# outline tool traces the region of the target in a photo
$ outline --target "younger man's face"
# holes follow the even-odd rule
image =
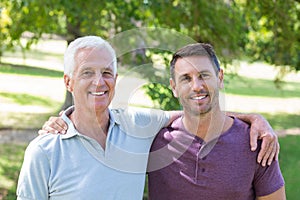
[[[173,92],[174,96],[179,98],[180,103],[183,107],[184,111],[194,115],[204,114],[211,111],[214,107],[219,105],[219,89],[223,87],[223,71],[221,70],[217,75],[214,67],[210,59],[206,56],[188,56],[190,57],[178,58],[175,64],[175,80],[171,79],[170,82]]]

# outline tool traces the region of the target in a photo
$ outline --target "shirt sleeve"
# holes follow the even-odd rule
[[[256,171],[253,183],[255,188],[256,196],[265,196],[273,193],[282,187],[285,183],[284,184],[284,179],[281,172],[278,161],[273,161],[271,165],[269,166],[262,167],[261,165],[257,163]]]
[[[49,162],[46,155],[37,143],[37,139],[34,139],[28,146],[25,152],[24,159],[21,170],[19,176],[17,188],[17,200],[48,200],[49,195],[48,186],[48,182],[50,171]]]

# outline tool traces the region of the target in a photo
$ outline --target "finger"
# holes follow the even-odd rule
[[[262,166],[266,166],[264,164],[266,163],[262,163],[263,158],[270,146],[270,142],[268,141],[267,140],[266,136],[262,142],[261,149],[262,150],[260,150],[257,158],[257,162],[262,164]]]
[[[38,133],[39,135],[43,135],[48,133],[48,131],[43,130],[39,130]]]
[[[54,134],[58,134],[60,132],[58,130],[49,126],[47,126],[44,128],[42,129],[48,133]]]
[[[44,125],[42,129],[45,131],[47,131],[49,133],[55,134],[59,133],[63,133],[65,132],[64,129],[60,128],[62,127],[54,121],[55,122],[47,121]]]
[[[271,152],[270,156],[269,156],[267,164],[270,166],[275,157],[277,149],[277,146],[274,142],[273,146],[273,150]]]
[[[50,118],[46,124],[45,122],[45,127],[47,127],[47,129],[51,128],[55,130],[60,133],[65,133],[67,129],[68,128],[66,124],[63,120],[62,118],[58,117],[50,117]]]
[[[47,130],[49,126],[49,121],[47,121],[43,124],[42,129],[43,131],[47,131]]]
[[[275,141],[271,142],[268,148],[267,149],[267,150],[263,156],[263,159],[261,164],[263,165],[261,166],[266,166],[267,163],[271,161],[272,163],[273,157],[272,160],[269,160],[271,156],[273,151],[274,151],[274,155],[276,151],[276,144],[275,146],[274,142]]]
[[[59,112],[59,116],[63,116],[62,115],[64,111],[65,110],[63,110]]]
[[[66,132],[68,128],[68,126],[62,118],[59,118],[56,122],[58,126],[62,129],[62,132]]]
[[[257,147],[257,142],[259,134],[258,133],[256,130],[252,130],[251,128],[250,133],[250,141],[251,151],[255,151]]]

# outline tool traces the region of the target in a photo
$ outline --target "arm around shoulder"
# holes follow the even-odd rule
[[[182,116],[183,115],[183,111],[165,111],[168,116],[169,114],[169,120],[167,124],[166,123],[166,127],[170,125],[174,120]]]
[[[251,149],[252,151],[256,150],[257,146],[257,141],[258,139],[262,139],[262,144],[261,149],[257,158],[257,162],[262,164],[262,166],[265,166],[266,164],[270,165],[274,159],[278,160],[279,149],[280,149],[277,135],[276,135],[271,126],[268,122],[262,115],[258,114],[247,114],[230,112],[226,112],[226,115],[230,116],[234,116],[250,124],[250,143]]]

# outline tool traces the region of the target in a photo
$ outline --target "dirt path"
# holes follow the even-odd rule
[[[0,144],[3,143],[27,143],[32,140],[32,139],[38,135],[38,130],[33,130],[29,129],[23,130],[12,130],[8,129],[6,130],[0,130]]]

